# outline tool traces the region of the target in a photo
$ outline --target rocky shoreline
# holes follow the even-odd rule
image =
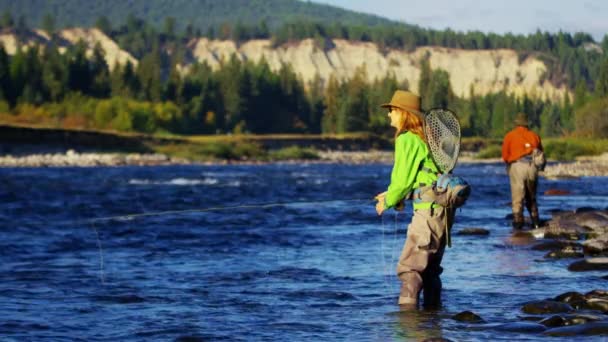
[[[222,160],[202,163],[160,154],[118,153],[96,153],[90,152],[80,153],[69,149],[66,153],[49,153],[31,154],[22,156],[0,155],[0,167],[84,167],[107,166],[143,166],[197,164],[257,164],[265,162],[253,160],[234,160],[226,161]],[[587,176],[608,176],[608,152],[599,156],[582,157],[573,162],[550,162],[540,175],[548,178],[567,178]],[[384,151],[372,150],[370,151],[318,151],[319,159],[313,160],[291,160],[282,162],[303,163],[331,163],[354,164],[381,163],[392,164],[393,151]],[[475,159],[474,153],[464,152],[459,159],[459,164],[476,163],[498,163],[502,162],[499,158],[487,159]]]

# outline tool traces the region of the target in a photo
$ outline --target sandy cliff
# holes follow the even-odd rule
[[[258,61],[264,57],[273,70],[279,70],[282,64],[290,64],[305,82],[311,81],[318,74],[322,80],[327,80],[333,74],[342,80],[351,77],[357,69],[364,65],[370,80],[381,78],[390,73],[394,74],[399,81],[407,80],[412,90],[417,91],[420,74],[420,60],[428,55],[431,69],[444,69],[449,73],[453,91],[458,96],[466,98],[470,95],[471,86],[477,96],[504,90],[508,93],[520,96],[524,94],[544,99],[561,100],[565,94],[570,94],[564,86],[556,87],[544,78],[547,70],[545,63],[531,55],[520,61],[517,51],[504,49],[492,50],[467,50],[436,47],[422,47],[410,52],[402,50],[391,50],[381,51],[375,44],[367,42],[354,42],[343,40],[333,40],[332,47],[324,49],[318,47],[312,39],[308,39],[278,47],[272,47],[270,40],[252,40],[238,45],[232,41],[223,41],[200,38],[191,41],[186,45],[196,60],[207,63],[213,68],[219,68],[222,59],[227,60],[233,53],[241,60]],[[111,39],[98,29],[71,28],[57,32],[62,49],[81,40],[86,43],[90,53],[96,44],[100,44],[105,54],[110,69],[117,63],[122,64],[128,61],[137,65],[137,60],[127,52],[123,50]],[[9,54],[14,54],[18,43],[25,47],[49,42],[50,38],[44,31],[38,30],[31,32],[26,39],[19,42],[11,31],[0,32],[0,40]],[[188,66],[184,65],[182,70],[187,70]]]
[[[504,89],[509,93],[520,96],[526,93],[531,96],[556,100],[561,99],[569,91],[564,87],[556,87],[544,79],[547,68],[543,62],[533,57],[528,57],[520,62],[517,51],[504,49],[494,50],[467,50],[436,47],[421,47],[412,52],[397,50],[380,51],[374,43],[352,42],[341,40],[333,40],[334,47],[326,50],[316,47],[313,40],[309,39],[276,48],[272,48],[270,40],[252,40],[237,46],[233,41],[218,41],[202,38],[190,42],[188,46],[198,61],[207,63],[214,68],[218,68],[222,59],[227,60],[233,53],[241,60],[259,61],[263,56],[274,71],[278,70],[282,63],[290,63],[304,81],[311,81],[317,74],[326,81],[332,73],[342,79],[351,77],[357,68],[364,65],[370,79],[380,78],[389,73],[393,73],[399,81],[407,80],[412,90],[417,90],[420,73],[420,60],[428,55],[431,68],[446,70],[450,75],[451,84],[455,94],[461,97],[469,97],[471,85],[476,94],[494,93]]]
[[[90,56],[98,43],[105,53],[106,62],[111,70],[117,63],[122,65],[129,61],[136,66],[138,61],[130,54],[122,49],[110,38],[101,31],[95,28],[72,28],[62,30],[57,32],[57,36],[56,43],[59,47],[59,51],[63,53],[69,45],[72,45],[82,41],[87,45],[87,54]],[[29,47],[37,45],[42,46],[49,44],[52,38],[45,32],[41,30],[29,31],[25,38],[19,40],[13,32],[9,30],[0,33],[0,43],[2,43],[7,53],[11,55],[15,54],[19,46],[25,49]]]

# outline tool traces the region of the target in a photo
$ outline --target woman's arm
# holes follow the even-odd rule
[[[406,197],[413,188],[420,163],[425,159],[425,150],[419,137],[409,132],[398,136],[395,146],[395,159],[392,173],[391,174],[391,182],[384,197],[384,209],[388,209],[394,207]]]

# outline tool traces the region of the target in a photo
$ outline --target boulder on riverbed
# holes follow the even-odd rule
[[[588,258],[574,262],[568,266],[568,270],[573,272],[592,271],[603,271],[608,270],[608,257],[599,257],[597,258]]]

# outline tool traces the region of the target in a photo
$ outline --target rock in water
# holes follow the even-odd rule
[[[600,257],[596,258],[588,258],[583,260],[577,261],[573,263],[568,266],[568,270],[574,272],[587,271],[608,270],[608,258],[604,257]]]

